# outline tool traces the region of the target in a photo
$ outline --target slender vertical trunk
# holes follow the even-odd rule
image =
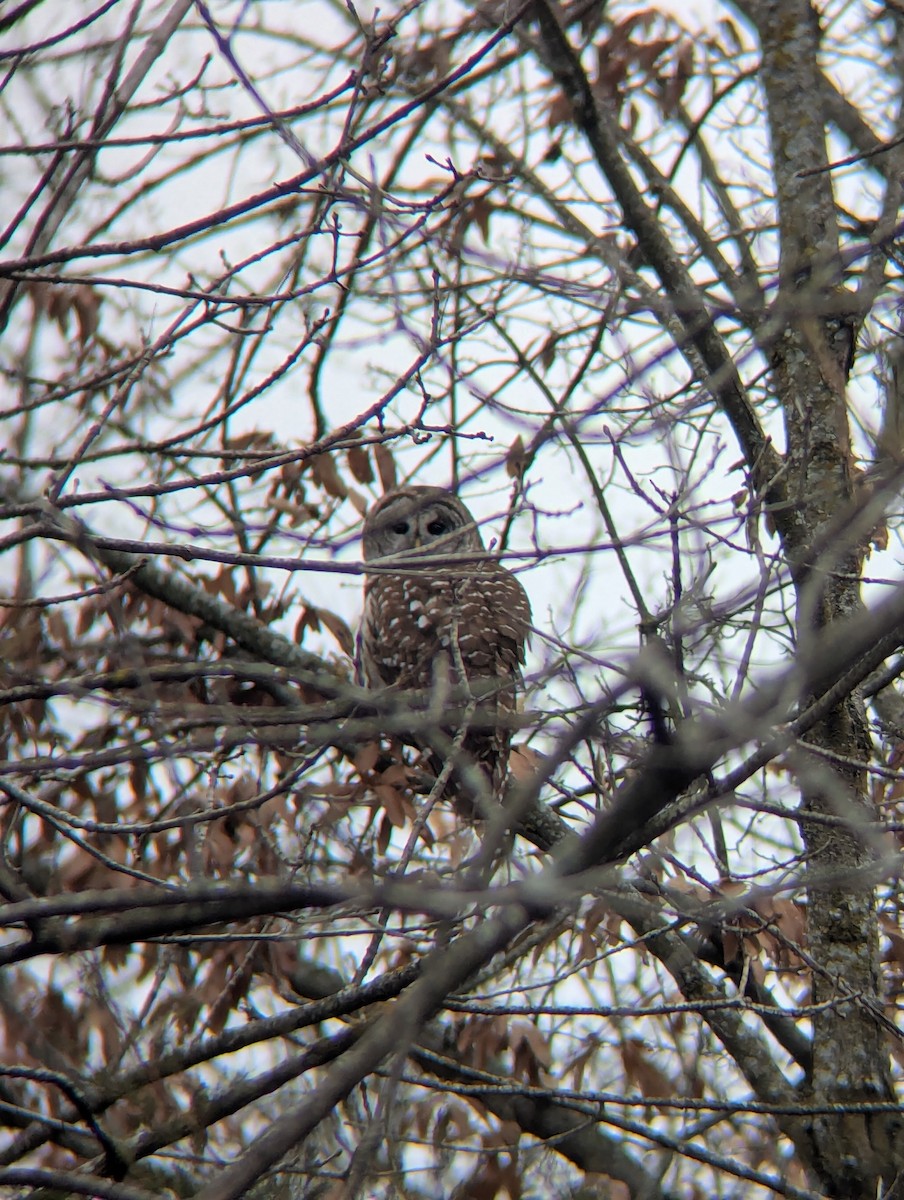
[[[817,16],[806,0],[755,0],[747,8],[758,29],[762,48],[762,77],[768,108],[781,246],[779,310],[790,315],[772,346],[773,382],[785,414],[788,499],[805,515],[808,542],[785,546],[796,576],[798,644],[859,606],[862,546],[846,542],[842,532],[828,536],[852,502],[848,420],[845,392],[851,344],[840,273],[837,229],[819,91]],[[857,885],[857,873],[871,857],[864,831],[873,818],[864,766],[871,749],[863,705],[853,696],[839,704],[806,739],[818,751],[798,758],[803,812],[814,819],[801,822],[811,882],[808,898],[808,935],[813,964],[813,1071],[809,1086],[814,1107],[834,1110],[815,1114],[811,1126],[814,1166],[828,1195],[849,1200],[875,1198],[880,1181],[889,1182],[895,1172],[888,1118],[849,1111],[858,1102],[893,1099],[882,1014],[875,893],[869,882]]]

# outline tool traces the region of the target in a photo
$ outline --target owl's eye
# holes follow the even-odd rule
[[[409,523],[406,521],[400,521],[391,526],[391,529],[393,533],[400,536],[408,534],[409,530]]]
[[[427,524],[427,531],[433,536],[439,536],[447,532],[447,524],[442,520],[436,519]]]

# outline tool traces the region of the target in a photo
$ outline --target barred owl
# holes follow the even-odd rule
[[[479,767],[494,798],[500,798],[507,771],[511,734],[504,721],[515,709],[531,615],[528,597],[516,577],[487,554],[475,522],[465,505],[452,493],[440,487],[411,486],[386,494],[369,513],[364,526],[363,554],[366,562],[399,570],[366,574],[360,662],[367,685],[426,690],[446,682],[460,694],[463,688],[476,699],[484,728],[465,729],[460,753]],[[431,752],[430,762],[436,772],[442,765],[441,757]],[[501,725],[487,728],[486,716],[503,718]],[[445,729],[443,734],[452,739],[457,730]],[[427,742],[414,736],[411,741],[424,747]],[[462,793],[453,782],[450,795]]]

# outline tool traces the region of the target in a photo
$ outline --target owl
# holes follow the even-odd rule
[[[363,554],[366,563],[398,569],[367,574],[360,644],[361,667],[367,686],[427,691],[445,684],[466,697],[455,705],[464,708],[469,694],[476,698],[484,728],[465,729],[460,753],[480,768],[492,797],[500,799],[506,776],[511,738],[505,719],[515,711],[531,616],[528,598],[518,579],[488,554],[469,509],[452,493],[440,487],[410,486],[386,494],[369,513],[364,525]],[[440,755],[429,751],[430,763],[436,772],[443,766]],[[449,794],[455,797],[463,792],[453,776]],[[498,726],[487,728],[486,716],[503,718]],[[451,740],[459,731],[447,728],[442,732]],[[427,748],[414,733],[412,743]]]

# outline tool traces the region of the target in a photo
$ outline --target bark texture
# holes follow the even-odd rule
[[[858,608],[864,546],[841,532],[840,520],[853,504],[850,444],[845,388],[852,359],[853,316],[851,299],[842,286],[838,230],[828,160],[819,66],[819,27],[816,13],[805,0],[755,0],[746,7],[759,32],[762,52],[761,76],[768,111],[780,236],[780,285],[776,311],[788,314],[770,349],[774,384],[785,418],[788,499],[803,515],[808,538],[797,542],[785,525],[786,550],[796,576],[798,645]],[[891,1183],[900,1156],[893,1150],[899,1119],[887,1114],[868,1116],[844,1110],[860,1101],[893,1100],[879,981],[877,916],[873,888],[850,882],[871,857],[866,829],[872,818],[864,764],[870,755],[870,739],[863,706],[854,694],[839,705],[807,735],[810,745],[846,761],[818,756],[800,759],[799,777],[804,811],[844,817],[843,825],[803,824],[803,831],[813,879],[844,878],[844,886],[812,886],[808,897],[809,947],[813,962],[813,999],[819,1010],[813,1025],[813,1063],[809,1089],[814,1107],[833,1106],[836,1112],[814,1116],[810,1129],[814,1169],[828,1195],[847,1198],[875,1196],[880,1182]]]

